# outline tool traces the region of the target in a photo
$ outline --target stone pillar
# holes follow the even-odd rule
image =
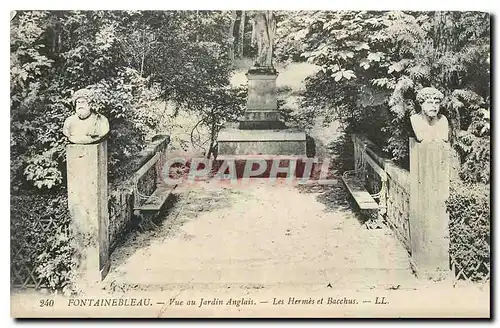
[[[446,278],[450,274],[449,267],[449,230],[448,225],[449,217],[446,211],[445,201],[448,199],[449,193],[450,167],[450,148],[448,143],[440,142],[425,142],[419,143],[411,137],[410,142],[410,231],[412,260],[417,276],[425,278],[438,280]]]
[[[71,226],[75,236],[76,246],[79,254],[79,265],[77,271],[81,284],[87,287],[93,286],[101,281],[106,275],[109,269],[109,228],[107,182],[107,142],[104,140],[96,144],[71,144],[67,146],[67,170],[68,204],[71,217]]]
[[[279,116],[277,109],[277,96],[276,83],[277,73],[274,68],[263,67],[261,68],[251,68],[246,75],[248,80],[248,89],[247,106],[244,118],[240,123],[239,129],[281,129],[285,127]]]

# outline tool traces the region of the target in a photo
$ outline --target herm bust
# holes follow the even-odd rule
[[[415,114],[410,117],[411,124],[416,138],[418,142],[427,141],[441,141],[448,142],[448,121],[446,117],[439,113],[441,101],[443,100],[444,96],[440,91],[432,87],[425,87],[418,91],[415,99],[420,103],[421,109],[420,113]]]
[[[108,135],[109,131],[109,123],[106,117],[100,114],[95,113],[91,108],[89,103],[90,97],[90,91],[87,89],[80,89],[74,93],[72,99],[74,102],[76,113],[66,119],[63,128],[63,134],[68,138],[71,143],[78,144],[92,144],[100,141]]]

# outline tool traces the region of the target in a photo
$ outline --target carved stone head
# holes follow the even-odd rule
[[[74,103],[76,113],[65,120],[63,128],[63,133],[73,144],[90,144],[99,142],[106,137],[109,131],[109,122],[105,116],[95,113],[90,106],[91,90],[87,89],[80,89],[73,94],[72,99]]]
[[[439,112],[441,102],[445,96],[440,91],[435,88],[431,87],[426,87],[418,91],[416,98],[420,105],[421,105],[422,113],[427,116],[432,118],[437,116]]]
[[[91,115],[92,111],[90,105],[90,99],[91,91],[87,89],[80,89],[74,93],[72,97],[72,101],[74,102],[75,108],[76,113],[81,120],[86,119]]]

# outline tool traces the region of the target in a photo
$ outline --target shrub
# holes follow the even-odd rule
[[[361,133],[366,135],[394,160],[403,163],[408,161],[408,138],[412,133],[409,117],[420,109],[415,95],[423,86],[435,86],[446,95],[441,108],[451,124],[450,143],[455,144],[456,134],[461,130],[467,130],[471,122],[471,114],[480,107],[488,111],[490,106],[490,17],[488,13],[468,12],[335,11],[288,12],[282,16],[277,33],[276,54],[279,60],[294,61],[305,61],[318,66],[318,71],[306,79],[306,89],[301,104],[311,116],[320,119],[333,119],[339,121],[348,133]],[[473,156],[483,158],[487,156],[486,146]],[[483,180],[483,176],[477,177],[478,172],[464,172]],[[477,147],[470,139],[465,146]],[[470,150],[465,150],[465,155],[470,154]],[[472,166],[465,171],[474,171]]]
[[[73,270],[75,263],[74,251],[70,244],[69,225],[70,219],[67,207],[67,199],[65,194],[37,194],[33,193],[29,194],[11,196],[11,285],[24,287],[29,286],[46,288],[66,292],[71,285]]]
[[[467,278],[473,281],[483,280],[489,278],[490,266],[490,190],[489,185],[481,184],[467,184],[460,182],[455,182],[451,185],[450,192],[450,196],[447,202],[447,210],[450,215],[449,227],[450,231],[450,256],[454,261],[457,267],[458,274],[457,278]]]
[[[58,226],[54,233],[49,236],[43,248],[37,257],[35,270],[43,286],[52,290],[62,291],[66,295],[72,294],[75,287],[76,277],[75,273],[77,263],[75,259],[75,250],[72,245],[72,237],[68,230],[62,226]]]

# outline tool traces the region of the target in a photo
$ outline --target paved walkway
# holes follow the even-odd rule
[[[368,230],[364,228],[346,201],[345,191],[342,185],[316,188],[294,186],[283,183],[271,184],[265,180],[252,180],[248,186],[234,186],[211,182],[201,182],[194,186],[180,186],[177,191],[177,202],[164,216],[162,225],[157,231],[143,233],[135,232],[112,254],[112,268],[105,282],[114,286],[137,285],[141,288],[156,289],[233,287],[244,288],[260,288],[274,286],[310,286],[354,289],[393,288],[413,288],[417,280],[410,271],[407,253],[389,229]]]

